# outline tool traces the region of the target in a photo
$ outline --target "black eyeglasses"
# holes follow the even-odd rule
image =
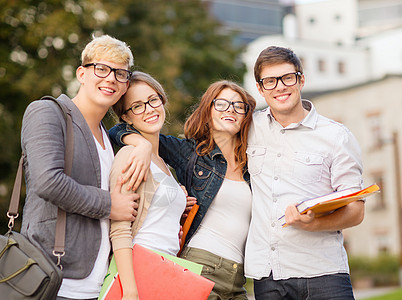
[[[132,72],[128,70],[124,69],[119,69],[113,68],[105,64],[99,63],[88,63],[90,64],[85,64],[84,67],[87,67],[94,66],[94,74],[98,77],[102,78],[106,78],[113,71],[116,80],[122,83],[124,83],[128,82],[131,76]]]
[[[259,80],[260,85],[266,90],[271,90],[277,87],[279,80],[287,87],[295,85],[297,82],[297,78],[303,74],[300,72],[295,72],[293,73],[288,73],[278,77],[266,77]]]
[[[249,109],[249,105],[241,101],[232,102],[225,99],[214,99],[213,101],[214,107],[216,111],[223,112],[229,109],[230,105],[232,105],[234,109],[235,112],[239,114],[245,114],[247,113]]]
[[[150,99],[146,102],[142,102],[140,101],[136,102],[129,108],[122,114],[124,114],[128,113],[131,110],[133,114],[138,115],[144,113],[146,109],[146,106],[147,104],[153,108],[156,108],[162,105],[163,102],[161,96],[159,95]]]

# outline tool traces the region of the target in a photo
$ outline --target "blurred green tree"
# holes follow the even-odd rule
[[[79,64],[79,57],[82,45],[89,40],[91,32],[101,29],[108,22],[96,16],[97,2],[89,0],[80,5],[81,1],[41,1],[37,0],[15,1],[0,0],[0,89],[1,93],[0,102],[0,167],[0,229],[5,232],[5,215],[20,153],[20,134],[22,115],[28,103],[45,95],[57,96],[62,92],[67,93],[74,88],[72,81],[75,75],[75,69]]]
[[[241,83],[245,70],[240,58],[242,49],[234,46],[231,35],[223,34],[219,23],[208,14],[206,3],[199,0],[179,0],[169,1],[147,0],[113,0],[105,2],[94,0],[38,0],[12,1],[0,0],[0,154],[0,226],[0,230],[5,231],[7,222],[5,215],[20,153],[20,134],[22,115],[28,103],[45,95],[58,96],[61,92],[73,96],[78,88],[75,78],[75,70],[80,62],[80,54],[84,45],[90,40],[92,34],[98,35],[104,33],[109,34],[127,42],[131,47],[135,60],[135,69],[150,73],[163,84],[169,96],[169,121],[165,129],[171,133],[182,132],[182,125],[192,105],[196,103],[209,84],[218,79],[231,79]],[[105,118],[108,127],[114,123],[110,117]]]
[[[231,35],[222,34],[220,24],[208,14],[206,3],[198,0],[183,0],[169,1],[143,0],[129,1],[125,0],[126,9],[123,15],[112,24],[108,31],[112,36],[117,36],[131,45],[134,54],[136,69],[149,73],[159,80],[168,92],[169,102],[170,122],[167,127],[171,133],[181,132],[183,122],[189,113],[191,105],[198,102],[199,98],[212,82],[221,79],[230,79],[241,82],[246,69],[240,59],[241,48],[234,47]]]

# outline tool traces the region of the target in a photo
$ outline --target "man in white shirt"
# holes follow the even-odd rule
[[[294,203],[333,192],[349,188],[358,190],[362,188],[362,168],[360,148],[356,140],[349,130],[343,125],[319,115],[310,101],[301,99],[301,91],[305,82],[301,62],[290,49],[279,47],[269,47],[261,52],[255,64],[254,72],[259,92],[265,99],[269,107],[254,114],[248,141],[248,163],[253,193],[252,219],[246,247],[245,270],[246,276],[254,279],[255,299],[354,299],[350,278],[346,252],[343,246],[342,229],[358,225],[362,222],[364,215],[364,201],[356,201],[323,217],[315,218],[313,211],[301,216]],[[284,213],[288,226],[283,228],[278,220]]]

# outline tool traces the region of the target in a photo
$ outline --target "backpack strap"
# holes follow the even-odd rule
[[[49,96],[45,96],[40,99],[43,100],[50,100],[57,104],[62,112],[66,121],[66,137],[65,160],[65,171],[64,169],[65,174],[69,176],[71,175],[74,147],[73,130],[72,121],[72,117],[69,109],[62,103],[53,97]]]
[[[73,158],[74,144],[72,117],[70,112],[66,106],[56,99],[50,96],[41,97],[41,100],[51,100],[58,105],[61,110],[66,121],[66,136],[65,159],[65,166],[64,170],[65,174],[69,176],[71,175]],[[9,218],[8,228],[10,233],[14,225],[14,221],[18,216],[18,211],[22,181],[22,174],[24,153],[22,153],[20,160],[14,185],[7,215]],[[64,247],[65,245],[66,212],[59,207],[57,217],[55,239],[53,255],[57,257],[57,265],[62,270],[63,268],[61,264],[61,257],[65,255]]]
[[[73,158],[74,148],[73,128],[72,121],[72,117],[70,111],[66,106],[56,99],[50,96],[45,96],[40,99],[43,100],[50,100],[57,104],[63,113],[64,117],[66,121],[66,135],[65,158],[65,162],[64,173],[69,176],[71,176]],[[57,265],[62,269],[61,261],[61,257],[65,255],[65,241],[66,219],[66,212],[58,206],[58,212],[56,224],[55,242],[54,245],[53,255],[57,257]]]

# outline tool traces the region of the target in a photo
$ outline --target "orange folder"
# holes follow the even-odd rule
[[[333,212],[337,209],[347,205],[352,202],[363,199],[371,195],[372,195],[380,190],[378,184],[374,184],[366,188],[358,191],[352,192],[355,189],[350,189],[338,191],[311,199],[305,200],[296,205],[298,211],[302,214],[304,214],[311,210],[315,211],[315,217],[319,217]],[[286,227],[285,215],[282,215],[278,220],[282,223],[282,227]]]
[[[160,299],[179,300],[184,300],[191,299],[196,300],[207,299],[215,283],[192,272],[152,251],[137,244],[133,246],[133,256],[134,272],[139,298],[141,300],[156,300]],[[103,300],[118,300],[122,299],[122,288],[119,275],[117,275]]]
[[[187,217],[183,226],[183,235],[181,239],[180,248],[178,255],[178,257],[183,250],[183,249],[185,242],[186,237],[188,232],[195,217],[197,212],[198,212],[199,206],[198,204],[194,204]]]

